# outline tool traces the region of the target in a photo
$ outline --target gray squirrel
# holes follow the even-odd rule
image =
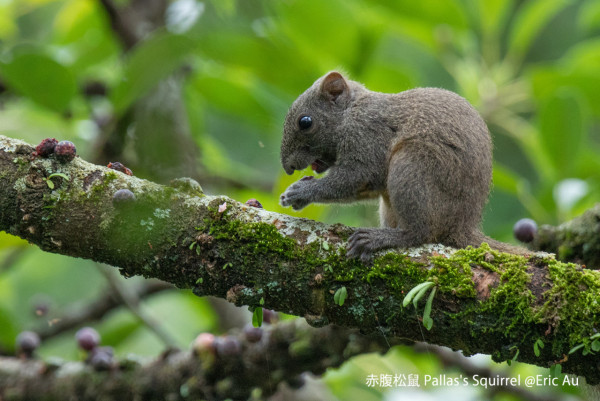
[[[340,72],[330,72],[319,79],[292,104],[285,119],[281,150],[281,162],[287,175],[310,166],[318,173],[328,172],[324,177],[316,179],[304,178],[290,185],[280,197],[280,204],[299,210],[311,203],[340,203],[380,197],[380,228],[358,228],[349,238],[347,256],[369,260],[373,252],[385,248],[417,246],[426,243],[438,243],[461,248],[486,242],[493,248],[506,252],[523,253],[523,249],[485,237],[480,228],[483,209],[488,197],[492,174],[492,145],[488,128],[479,114],[465,99],[450,91],[434,88],[418,88],[395,94],[389,94],[370,91],[359,83],[346,79]]]

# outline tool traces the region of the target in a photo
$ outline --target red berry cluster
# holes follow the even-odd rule
[[[77,154],[75,145],[69,141],[62,141],[58,142],[55,138],[46,138],[40,142],[35,151],[33,156],[46,158],[54,155],[57,160],[64,163],[69,162],[73,160]]]

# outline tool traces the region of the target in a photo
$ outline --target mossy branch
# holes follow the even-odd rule
[[[518,361],[544,366],[562,363],[563,371],[584,376],[592,383],[600,383],[600,374],[595,357],[578,352],[569,355],[569,350],[583,342],[588,350],[600,319],[600,275],[576,265],[559,263],[550,255],[534,255],[529,258],[492,251],[488,246],[456,251],[437,245],[411,249],[408,253],[390,252],[378,254],[370,267],[345,257],[346,240],[352,229],[341,225],[328,225],[253,208],[222,196],[204,196],[191,185],[162,186],[88,163],[78,158],[67,164],[31,156],[34,148],[17,140],[0,137],[0,186],[3,196],[0,202],[0,229],[21,237],[49,252],[91,259],[118,267],[123,275],[153,277],[172,283],[181,288],[192,288],[197,295],[215,295],[238,305],[261,306],[304,317],[313,326],[332,324],[387,336],[448,346],[466,354],[485,353],[500,361],[511,359],[518,353]],[[434,323],[431,331],[423,330],[417,316],[422,316],[424,299],[417,309],[402,306],[403,297],[411,288],[425,281],[435,282],[436,294],[430,316]],[[113,202],[114,192],[126,188],[135,194],[135,201]],[[342,306],[335,302],[334,293],[345,286],[347,297]],[[69,179],[55,176],[52,190],[45,180],[53,173],[64,173]],[[534,344],[541,339],[545,345],[538,357],[534,352]]]
[[[555,253],[560,260],[571,261],[576,263],[583,264],[591,268],[600,269],[600,204],[596,204],[594,207],[588,210],[582,215],[572,220],[558,226],[554,226],[544,225],[540,227],[532,245],[535,249]]]

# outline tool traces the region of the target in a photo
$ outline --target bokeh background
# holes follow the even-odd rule
[[[74,141],[82,158],[101,164],[120,160],[142,177],[161,182],[180,176],[194,176],[209,194],[225,194],[239,201],[257,198],[266,209],[319,220],[357,226],[377,226],[376,205],[332,206],[311,205],[300,213],[279,207],[278,196],[289,184],[312,171],[286,176],[279,164],[281,129],[286,110],[297,96],[328,70],[340,69],[375,91],[396,92],[419,86],[443,87],[463,95],[478,109],[488,123],[494,142],[494,184],[483,222],[484,232],[498,239],[512,242],[512,224],[527,216],[542,224],[560,224],[594,205],[600,193],[600,0],[439,0],[431,1],[387,0],[219,0],[131,1],[83,0],[0,0],[0,134],[36,143],[47,137]],[[145,285],[141,279],[119,280],[94,262],[44,253],[15,237],[0,232],[0,354],[14,353],[15,336],[22,330],[37,330],[110,294],[119,285],[132,292]],[[519,398],[471,387],[420,387],[404,393],[366,385],[367,374],[442,374],[459,376],[461,371],[445,369],[435,356],[400,347],[383,356],[365,355],[327,373],[318,384],[323,396],[351,400],[411,399],[512,400]],[[215,303],[178,290],[164,290],[140,300],[140,308],[153,318],[179,347],[187,347],[198,332],[225,330],[230,309],[215,309]],[[118,355],[155,356],[166,347],[160,336],[129,308],[119,306],[99,320],[86,322],[101,332],[104,344],[114,346]],[[40,356],[82,359],[73,339],[73,330],[45,339]],[[549,373],[545,370],[519,364],[493,365],[486,356],[472,362],[510,374]],[[556,397],[575,397],[577,388],[532,388],[536,394],[552,393]],[[111,7],[122,19],[110,18]]]

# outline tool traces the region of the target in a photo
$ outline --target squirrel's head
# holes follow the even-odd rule
[[[343,113],[350,105],[352,98],[352,91],[349,82],[338,72],[331,72],[319,79],[292,104],[286,116],[281,147],[281,160],[283,167],[287,174],[291,174],[296,170],[301,170],[310,165],[318,173],[322,173],[336,162],[340,134],[339,130],[343,117]]]

